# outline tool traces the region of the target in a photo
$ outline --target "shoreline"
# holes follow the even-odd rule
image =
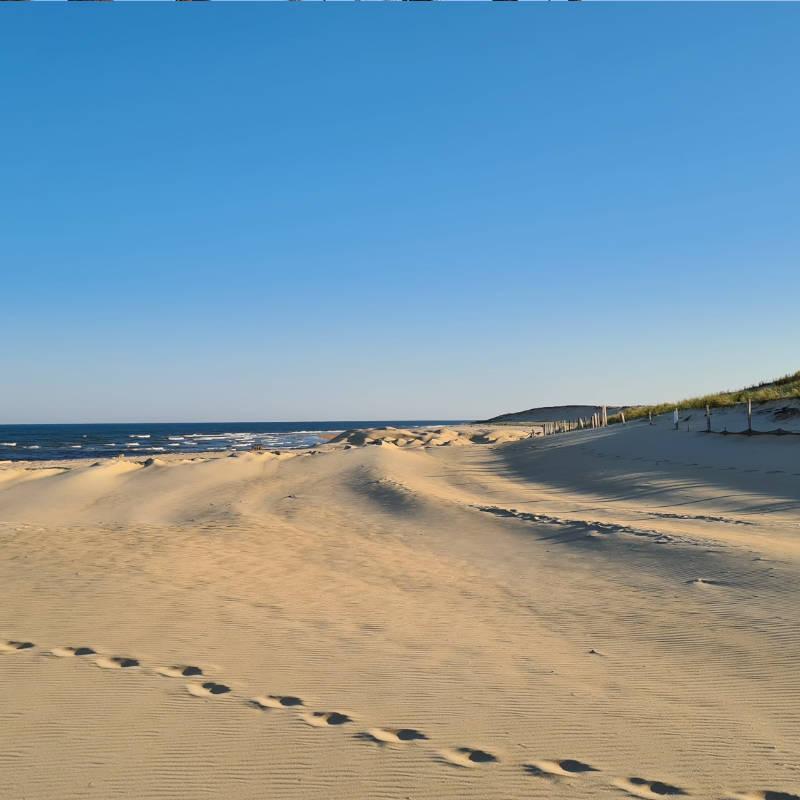
[[[104,458],[125,455],[131,457],[161,456],[175,452],[187,455],[228,449],[247,450],[257,446],[270,450],[310,448],[352,427],[367,428],[388,424],[421,426],[451,424],[434,420],[418,420],[385,422],[336,420],[327,422],[305,421],[294,423],[263,422],[259,423],[173,423],[45,425],[0,426],[0,461],[42,461]]]

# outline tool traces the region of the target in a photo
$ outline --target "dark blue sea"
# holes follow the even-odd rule
[[[171,452],[195,453],[214,450],[246,450],[258,444],[265,449],[294,449],[314,446],[324,441],[323,435],[354,428],[366,428],[386,426],[407,427],[443,424],[456,424],[454,420],[384,420],[380,421],[343,421],[196,423],[66,424],[0,425],[0,461],[43,460],[70,458],[94,458],[119,455],[153,455]]]

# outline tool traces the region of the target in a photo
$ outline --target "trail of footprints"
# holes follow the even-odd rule
[[[356,720],[345,712],[309,710],[301,698],[293,695],[270,694],[250,698],[244,701],[247,706],[261,711],[296,710],[307,724],[320,728],[345,726]],[[533,778],[555,781],[589,776],[593,773],[603,774],[599,768],[573,758],[565,758],[558,760],[539,760],[520,765],[523,771]],[[213,698],[230,694],[234,691],[226,684],[204,679],[205,675],[201,667],[186,664],[156,667],[151,671],[166,678],[194,678],[186,684],[187,692],[196,697]],[[94,664],[103,669],[134,670],[144,666],[134,657],[102,655],[89,646],[62,646],[38,651],[43,655],[64,658],[77,658],[86,660],[95,655]],[[633,776],[612,779],[611,784],[630,795],[651,800],[659,800],[666,797],[689,796],[690,792],[686,789],[653,779]],[[395,745],[431,741],[425,733],[413,728],[381,728],[375,727],[354,734],[355,739],[380,746]],[[465,746],[438,749],[435,753],[436,760],[460,767],[484,767],[501,762],[499,756],[484,750]],[[725,795],[725,800],[800,800],[800,795],[777,790],[762,790]],[[0,654],[29,653],[37,648],[34,642],[23,640],[0,640]]]

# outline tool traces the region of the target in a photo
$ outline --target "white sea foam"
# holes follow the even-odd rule
[[[151,434],[131,434],[130,433],[129,438],[140,438],[144,439],[151,438]]]
[[[18,444],[15,442],[0,442],[0,446],[14,447]]]
[[[71,445],[70,447],[73,449],[81,449],[82,447],[82,445]]]

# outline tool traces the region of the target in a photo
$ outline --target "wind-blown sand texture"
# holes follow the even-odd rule
[[[254,453],[178,459],[4,465],[0,470],[0,796],[4,798],[227,798],[544,798],[661,797],[796,799],[800,794],[800,600],[800,441],[795,437],[726,437],[674,430],[661,420],[532,439],[526,429],[350,432],[316,451],[293,454]]]

